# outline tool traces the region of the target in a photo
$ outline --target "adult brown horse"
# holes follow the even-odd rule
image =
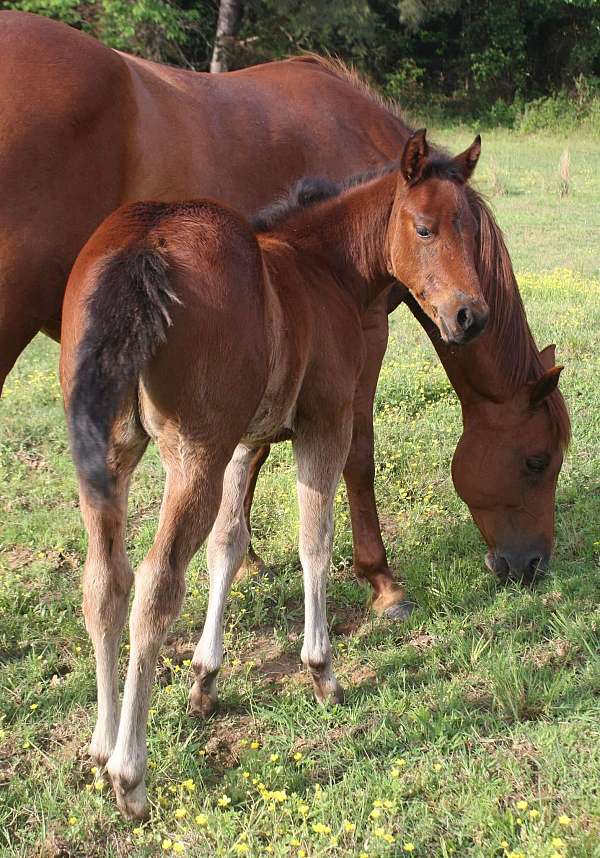
[[[227,592],[250,544],[244,516],[244,499],[253,449],[266,442],[292,438],[297,463],[301,558],[305,589],[305,632],[301,658],[311,672],[318,701],[343,696],[333,672],[325,609],[326,580],[331,558],[334,496],[352,440],[354,396],[366,354],[361,317],[379,295],[386,295],[394,279],[401,279],[447,341],[462,343],[481,331],[489,316],[475,267],[475,225],[464,187],[480,156],[479,138],[457,158],[429,158],[424,132],[416,132],[406,143],[398,166],[308,209],[301,209],[259,239],[242,217],[212,201],[134,204],[119,209],[98,228],[79,255],[67,285],[63,315],[61,377],[80,486],[81,506],[89,538],[84,584],[84,613],[97,660],[98,720],[90,750],[102,765],[106,762],[122,812],[131,817],[145,813],[146,721],[158,650],[184,599],[186,565],[212,529],[208,550],[210,591],[205,628],[192,662],[196,677],[190,703],[202,715],[214,710],[217,676],[223,658],[223,616]],[[128,482],[150,438],[156,441],[167,474],[158,530],[152,547],[137,572],[130,624],[131,650],[120,721],[117,670],[119,643],[133,577],[125,552]]]
[[[173,200],[212,195],[250,215],[306,173],[340,179],[395,158],[410,132],[406,125],[351,75],[328,62],[315,60],[287,61],[216,76],[171,69],[114,52],[73,29],[41,17],[11,12],[0,12],[0,384],[18,356],[39,329],[58,339],[63,295],[68,273],[82,245],[103,218],[124,202],[142,198]],[[461,491],[493,552],[507,556],[516,572],[528,567],[528,556],[548,556],[552,544],[554,491],[567,418],[559,392],[552,393],[532,424],[524,398],[524,383],[541,378],[545,369],[529,336],[506,249],[499,230],[486,206],[473,192],[470,203],[479,225],[476,263],[484,292],[496,294],[499,305],[513,307],[497,317],[518,320],[501,326],[499,343],[508,349],[486,349],[487,337],[480,338],[477,352],[470,352],[486,370],[475,380],[474,365],[436,344],[451,378],[460,390],[472,388],[480,407],[464,408],[468,429],[461,443]],[[352,510],[358,568],[372,583],[380,608],[403,600],[386,563],[372,499],[371,400],[387,338],[386,298],[380,298],[364,321],[368,354],[357,399],[354,438],[345,474]],[[500,374],[499,383],[487,383],[487,370]],[[493,421],[484,407],[486,402],[497,404]],[[511,355],[506,379],[501,374],[507,354]],[[504,424],[503,398],[512,420]],[[520,331],[515,348],[510,344],[513,330]],[[486,469],[478,471],[485,455]]]

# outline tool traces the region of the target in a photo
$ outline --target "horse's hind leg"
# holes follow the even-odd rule
[[[167,477],[158,530],[152,547],[136,573],[135,594],[130,617],[130,655],[117,742],[107,766],[113,785],[119,807],[128,818],[144,817],[146,811],[146,793],[144,781],[146,766],[146,724],[157,655],[171,623],[179,613],[185,590],[184,574],[189,561],[206,537],[214,521],[220,500],[223,474],[231,451],[198,449],[185,439],[179,437],[174,440],[166,463]]]
[[[239,444],[225,472],[222,497],[218,515],[208,540],[207,555],[210,580],[210,591],[206,619],[201,638],[196,648],[192,663],[196,678],[190,693],[190,708],[193,713],[206,717],[214,711],[217,701],[217,675],[223,660],[223,619],[226,599],[233,579],[241,564],[249,544],[249,534],[246,522],[244,499],[248,482],[248,472],[255,460],[256,451]]]
[[[297,486],[300,518],[299,551],[303,570],[305,597],[305,633],[301,656],[303,664],[311,671],[316,699],[322,703],[328,700],[342,702],[343,692],[331,667],[331,651],[326,618],[326,583],[330,565],[333,539],[333,502],[336,488],[339,481],[351,438],[351,420],[339,416],[336,431],[315,437],[311,434],[299,433],[294,443],[298,474]]]
[[[88,550],[83,579],[83,607],[86,626],[94,648],[96,663],[98,707],[98,716],[90,746],[90,754],[99,765],[105,765],[116,743],[119,719],[118,662],[119,641],[126,616],[133,575],[125,550],[125,538],[128,488],[131,476],[147,445],[148,438],[135,419],[133,415],[117,426],[109,456],[115,465],[115,488],[113,502],[99,505],[81,489],[81,509],[88,536]]]

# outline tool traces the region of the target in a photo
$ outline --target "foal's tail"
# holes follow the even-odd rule
[[[126,248],[113,255],[99,273],[87,304],[87,328],[79,344],[73,387],[68,409],[73,454],[79,477],[92,492],[104,499],[110,498],[113,481],[107,462],[111,430],[125,396],[137,382],[140,373],[166,336],[166,330],[170,326],[169,303],[180,303],[170,286],[167,262],[156,249],[136,249]]]

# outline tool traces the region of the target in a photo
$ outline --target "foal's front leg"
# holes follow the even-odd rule
[[[222,497],[219,511],[208,541],[207,552],[210,586],[207,614],[201,638],[194,653],[192,664],[196,679],[190,693],[190,711],[198,716],[207,717],[214,712],[217,702],[217,676],[223,662],[223,624],[225,605],[231,584],[242,563],[250,541],[244,505],[249,470],[257,451],[239,444],[225,471]]]
[[[351,420],[343,418],[337,432],[319,436],[311,433],[300,433],[294,442],[298,473],[297,485],[300,523],[299,552],[303,570],[305,597],[305,631],[301,657],[303,663],[310,671],[317,701],[323,703],[328,700],[338,703],[343,701],[343,690],[336,678],[331,665],[331,650],[326,617],[326,586],[331,558],[333,539],[333,501],[351,439]]]

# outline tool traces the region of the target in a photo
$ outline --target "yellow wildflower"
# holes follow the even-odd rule
[[[343,825],[344,831],[348,833],[353,833],[356,829],[356,824],[351,822],[347,820],[344,820]]]
[[[558,849],[559,849],[565,845],[565,843],[562,838],[558,837],[556,837],[552,839],[552,844],[553,848]]]
[[[403,847],[404,851],[411,853],[414,851],[415,847],[413,843],[411,842],[404,842]]]
[[[516,804],[517,809],[520,810],[526,810],[528,807],[528,802],[525,800],[519,800]]]
[[[501,841],[500,845],[504,850],[508,849],[509,845],[508,841],[504,840],[502,841]]]
[[[395,762],[397,766],[402,767],[406,766],[406,760],[403,758],[396,758]]]
[[[298,762],[302,760],[303,756],[300,752],[296,752],[293,756],[294,761]]]
[[[249,779],[250,777],[250,772],[246,771],[243,772],[243,776],[245,779]]]
[[[434,764],[433,768],[435,772],[439,772],[442,768],[442,764],[438,763]]]
[[[308,814],[309,810],[309,806],[305,804],[300,804],[298,807],[298,811],[302,816],[306,816]]]
[[[225,794],[223,794],[218,800],[218,802],[217,802],[219,806],[224,808],[231,804],[231,798]]]
[[[136,836],[141,836],[143,833],[143,828],[141,827],[138,827],[134,828],[132,833]]]
[[[338,844],[338,838],[336,837],[331,837],[330,840],[329,845],[333,847],[336,847]]]
[[[189,791],[190,792],[192,792],[196,790],[196,785],[194,781],[190,778],[182,782],[183,787]]]
[[[395,768],[392,768],[390,773],[392,778],[397,778],[399,777],[401,772],[399,768],[393,767]]]
[[[184,818],[187,814],[187,810],[183,807],[179,807],[174,811],[174,815],[176,819],[180,819]]]
[[[556,852],[556,851],[552,853],[550,858],[563,858],[563,857],[562,853]]]
[[[39,704],[35,703],[34,703],[30,705],[30,709],[34,711],[35,710],[38,708]]]
[[[201,813],[196,815],[195,820],[196,824],[200,826],[206,826],[208,822],[208,817],[204,814]]]
[[[74,826],[77,822],[78,821],[76,817],[74,816],[70,816],[68,820],[68,824],[71,826]]]
[[[290,841],[290,845],[293,847],[297,847],[301,845],[301,842],[296,838],[292,838]]]
[[[171,839],[167,838],[165,838],[162,842],[162,847],[163,851],[167,851],[171,850],[173,844]]]
[[[297,854],[298,856],[298,858],[306,858],[306,851],[303,849],[299,849]]]
[[[559,817],[558,821],[560,825],[566,827],[570,826],[572,821],[570,817],[564,814]]]
[[[248,852],[249,851],[249,847],[247,843],[243,842],[239,842],[234,845],[234,850],[239,854],[244,854]]]
[[[313,824],[312,827],[313,831],[318,834],[331,834],[331,827],[319,822]]]
[[[270,762],[272,763],[276,763],[279,759],[279,755],[275,753],[272,753],[270,756]]]
[[[540,814],[538,810],[534,809],[533,809],[529,811],[529,817],[532,819],[536,819],[540,817]]]
[[[96,780],[94,784],[94,787],[96,791],[101,792],[104,788],[104,782],[101,780]]]
[[[381,814],[381,812],[377,807],[370,812],[369,816],[374,819],[377,819]]]
[[[373,807],[378,808],[384,807],[383,806],[383,802],[380,800],[374,800],[373,803]]]
[[[173,852],[181,854],[185,851],[185,847],[183,843],[179,841],[178,841],[173,844],[172,850],[173,848]]]
[[[250,748],[254,750],[258,749],[260,747],[260,743],[257,741],[255,740],[250,743]]]

